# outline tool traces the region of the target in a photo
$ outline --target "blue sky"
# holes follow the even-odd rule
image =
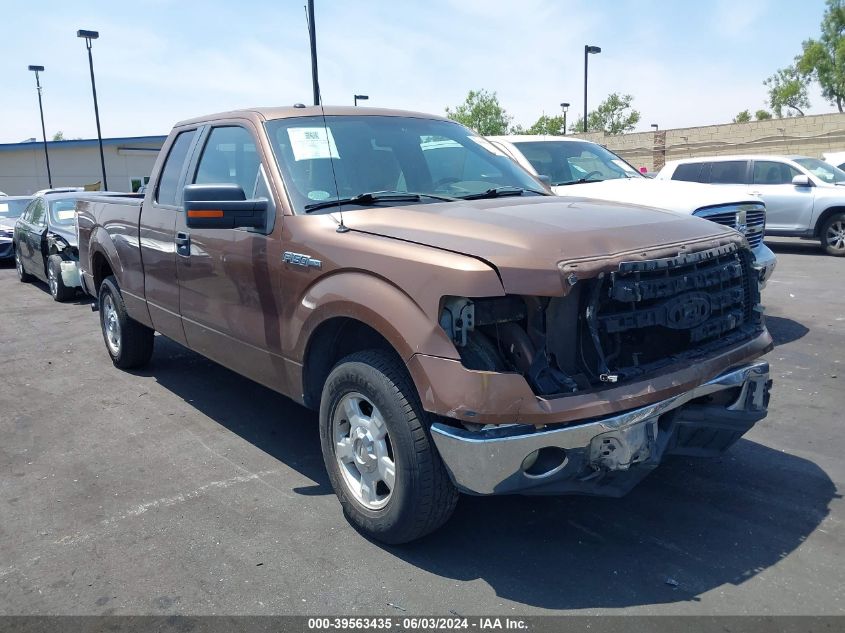
[[[630,93],[643,116],[640,130],[656,122],[663,128],[727,122],[740,110],[764,107],[767,92],[761,82],[777,68],[790,63],[805,38],[818,35],[824,0],[637,0],[425,0],[316,0],[321,88],[325,104],[351,104],[353,93],[370,94],[369,105],[402,108],[442,114],[446,106],[460,103],[470,88],[493,90],[518,123],[530,124],[543,113],[558,113],[560,101],[572,102],[571,117],[582,108],[584,43],[602,46],[603,53],[590,59],[591,106],[612,91]],[[0,142],[9,143],[40,135],[34,78],[27,65],[43,64],[44,105],[48,136],[61,129],[67,138],[96,137],[85,46],[74,34],[80,28],[99,30],[102,37],[93,43],[103,136],[166,134],[175,120],[238,107],[311,101],[310,64],[303,0],[156,0],[110,1],[0,0],[0,84],[3,96],[0,108]],[[834,111],[813,88],[811,114]]]

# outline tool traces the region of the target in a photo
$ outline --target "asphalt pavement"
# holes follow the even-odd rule
[[[845,510],[841,496],[845,481],[845,260],[824,256],[812,242],[776,240],[779,267],[763,296],[776,348],[769,356],[774,384],[769,415],[721,459],[672,459],[623,499],[532,497],[462,498],[453,519],[439,531],[414,544],[388,548],[362,538],[345,520],[324,471],[314,413],[159,336],[152,364],[140,373],[115,370],[106,354],[97,319],[83,299],[66,305],[53,302],[43,284],[20,284],[11,265],[0,271],[0,614],[445,614],[845,614]]]

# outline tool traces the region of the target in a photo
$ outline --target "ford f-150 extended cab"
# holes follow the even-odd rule
[[[615,203],[555,197],[493,145],[457,123],[427,115],[379,109],[294,107],[235,111],[178,123],[165,143],[143,198],[87,198],[78,205],[79,249],[84,288],[96,298],[106,347],[116,367],[135,368],[150,361],[156,331],[319,412],[323,457],[336,494],[354,526],[385,543],[409,542],[447,521],[461,492],[472,494],[624,494],[670,454],[712,455],[721,453],[766,414],[769,394],[768,364],[758,359],[773,346],[759,306],[757,275],[747,241],[735,231],[703,219]]]

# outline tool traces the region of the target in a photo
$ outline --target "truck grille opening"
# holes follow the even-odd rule
[[[753,257],[749,250],[730,245],[697,253],[683,254],[667,259],[622,263],[618,270],[598,281],[581,297],[585,303],[581,340],[583,365],[594,382],[596,377],[603,382],[619,382],[682,360],[693,359],[753,337],[761,326],[760,316],[755,308],[759,302],[759,292],[751,266]]]
[[[762,241],[764,237],[766,218],[765,206],[752,204],[713,207],[696,211],[694,215],[737,230],[745,235],[751,248],[756,248]]]

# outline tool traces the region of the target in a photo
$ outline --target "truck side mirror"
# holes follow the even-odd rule
[[[813,182],[811,180],[806,174],[800,174],[793,177],[792,181],[792,185],[797,186],[804,187],[808,187],[813,186]]]
[[[235,184],[193,184],[185,186],[183,198],[186,215],[186,224],[188,228],[200,228],[229,229],[243,227],[261,229],[267,225],[268,200],[263,198],[247,200],[243,189]]]

